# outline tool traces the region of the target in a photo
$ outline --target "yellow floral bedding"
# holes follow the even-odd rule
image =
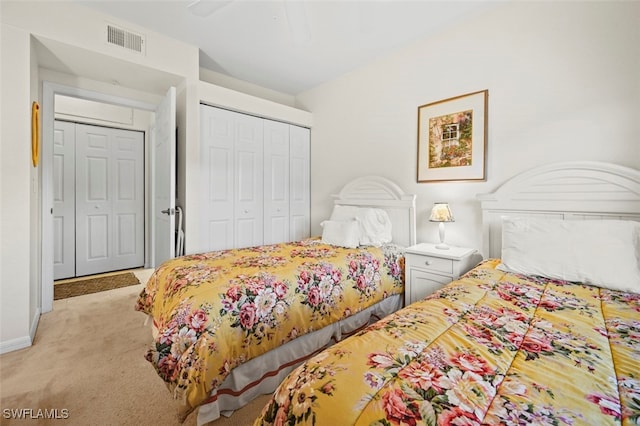
[[[154,344],[145,355],[174,394],[186,407],[186,412],[202,404],[221,383],[233,368],[299,336],[319,329],[361,311],[389,296],[403,293],[403,259],[400,248],[391,245],[378,248],[347,249],[323,244],[316,238],[299,242],[213,252],[186,256],[171,260],[158,267],[139,296],[135,308],[150,315],[154,323]]]
[[[591,425],[640,424],[640,294],[626,293],[560,281],[505,273],[495,269],[499,261],[491,260],[483,263],[461,278],[424,300],[410,305],[329,348],[296,369],[281,384],[254,425],[308,424],[321,425]]]

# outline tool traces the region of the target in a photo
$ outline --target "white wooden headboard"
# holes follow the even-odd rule
[[[483,230],[483,257],[500,257],[502,239],[501,234],[502,218],[509,216],[529,216],[555,218],[569,220],[604,219],[640,220],[640,170],[604,162],[577,161],[555,163],[535,168],[514,177],[506,182],[494,192],[476,196],[481,202]]]
[[[406,193],[395,183],[381,176],[363,176],[355,179],[344,186],[338,194],[334,196],[334,204],[364,207],[372,207],[384,209],[388,214],[392,223],[392,234],[393,242],[404,247],[416,244],[416,210],[415,205],[416,195]]]

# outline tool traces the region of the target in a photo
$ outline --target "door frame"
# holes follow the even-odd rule
[[[55,111],[55,94],[62,95],[149,111],[156,111],[156,105],[85,89],[73,87],[47,81],[43,81],[42,98],[42,119],[41,174],[40,178],[41,198],[41,281],[41,314],[51,311],[53,307],[53,259],[54,253],[53,230],[53,147]],[[148,244],[147,237],[144,244]]]

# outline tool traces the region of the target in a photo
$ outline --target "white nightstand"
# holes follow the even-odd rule
[[[477,249],[458,247],[451,247],[447,250],[436,249],[435,244],[421,243],[410,247],[405,250],[405,306],[429,295],[453,280],[457,279],[473,267],[476,262],[473,255]]]

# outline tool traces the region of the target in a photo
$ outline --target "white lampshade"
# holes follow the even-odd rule
[[[453,216],[449,207],[448,203],[439,202],[435,203],[432,209],[429,221],[436,222],[453,222],[454,220]]]
[[[454,220],[453,216],[449,207],[448,203],[438,202],[433,206],[429,220],[433,222],[439,222],[439,230],[440,244],[436,245],[436,248],[446,250],[450,248],[445,242],[445,233],[444,222],[453,222]]]

